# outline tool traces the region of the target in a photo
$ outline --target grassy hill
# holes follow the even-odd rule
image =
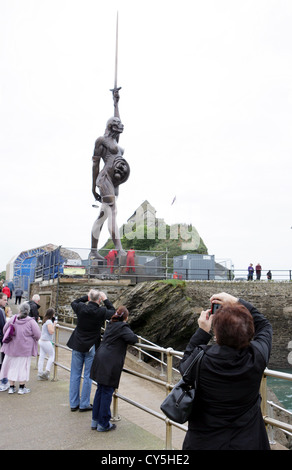
[[[174,226],[165,225],[165,231],[162,238],[161,234],[157,226],[150,228],[146,225],[137,227],[133,225],[132,230],[125,233],[126,226],[125,225],[120,229],[120,233],[124,234],[121,238],[122,245],[125,250],[133,248],[137,251],[164,251],[168,250],[168,255],[170,258],[184,254],[189,253],[208,254],[208,250],[204,242],[194,227],[186,224],[180,224],[178,228]],[[110,238],[102,249],[110,249],[114,248],[114,244]]]

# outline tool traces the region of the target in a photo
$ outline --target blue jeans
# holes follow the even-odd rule
[[[110,407],[112,399],[113,394],[115,389],[111,387],[105,385],[97,384],[97,389],[95,395],[93,404],[92,417],[92,421],[91,426],[96,428],[98,424],[104,428],[108,428],[111,415]]]
[[[81,352],[74,350],[72,350],[71,368],[70,381],[69,397],[70,403],[70,407],[74,408],[78,407],[82,409],[89,407],[90,403],[90,397],[92,382],[90,378],[90,373],[91,367],[95,352],[95,347],[93,346],[89,352]],[[80,385],[83,366],[84,364],[84,371],[83,376],[84,376],[82,389],[80,397]]]
[[[0,360],[1,364],[0,365],[0,371],[4,360],[5,354],[2,352],[0,352],[0,357],[1,355]],[[8,383],[8,379],[7,378],[3,378],[0,380],[0,384],[2,385],[6,385]],[[2,344],[1,342],[0,344]]]

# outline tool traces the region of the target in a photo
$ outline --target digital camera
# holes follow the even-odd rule
[[[212,303],[211,306],[211,314],[214,314],[221,306],[221,304]]]

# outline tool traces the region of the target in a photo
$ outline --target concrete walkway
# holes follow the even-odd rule
[[[139,418],[134,409],[125,413],[128,417],[123,414],[123,407],[120,408],[121,419],[117,424],[117,429],[108,433],[101,433],[91,430],[91,412],[71,412],[68,401],[69,383],[69,373],[65,371],[59,373],[59,381],[37,381],[37,372],[34,368],[35,357],[32,361],[30,380],[28,384],[31,392],[25,395],[20,395],[16,393],[12,395],[5,392],[0,392],[1,419],[0,450],[91,450],[148,449],[164,449],[164,442],[158,436],[154,435],[138,424],[129,420],[130,414],[134,415],[135,421],[143,420],[146,425],[147,417]],[[95,390],[93,386],[93,397]]]

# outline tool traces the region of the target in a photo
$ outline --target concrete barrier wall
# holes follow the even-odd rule
[[[57,279],[39,282],[31,284],[30,295],[30,299],[35,293],[39,294],[41,298],[40,303],[41,307],[39,311],[42,317],[45,313],[47,308],[51,307],[56,308],[60,317],[69,323],[73,323],[74,313],[71,307],[71,302],[75,299],[87,294],[92,289],[104,291],[112,302],[129,286],[129,281],[102,281],[95,279],[86,279],[60,278],[59,283]]]

